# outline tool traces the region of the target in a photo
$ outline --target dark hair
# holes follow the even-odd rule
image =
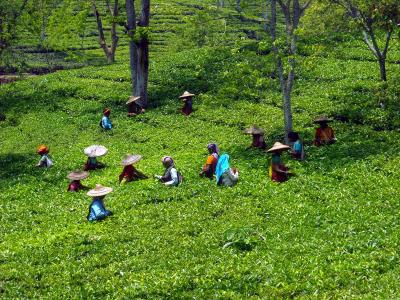
[[[289,132],[288,134],[288,138],[291,140],[298,140],[299,138],[299,134],[296,132]]]

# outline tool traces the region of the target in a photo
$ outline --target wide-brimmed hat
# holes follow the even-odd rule
[[[253,126],[244,130],[244,133],[249,134],[256,134],[260,135],[264,134],[264,130],[255,125],[253,125]]]
[[[195,96],[195,94],[193,94],[187,91],[186,91],[180,96],[178,97],[181,99],[182,99]]]
[[[39,146],[37,150],[37,153],[41,155],[45,154],[49,152],[49,148],[45,145],[43,144]]]
[[[279,142],[276,142],[273,146],[273,147],[267,150],[268,153],[277,152],[290,149],[290,147]]]
[[[125,166],[131,165],[141,160],[142,158],[142,156],[140,155],[133,155],[129,154],[127,155],[126,155],[122,161],[122,165]]]
[[[97,157],[104,156],[108,151],[109,150],[105,147],[101,145],[93,145],[84,149],[84,152],[87,156],[92,157]]]
[[[85,171],[73,171],[67,175],[67,178],[71,180],[82,180],[88,177],[89,176],[89,172]]]
[[[322,116],[318,117],[318,118],[314,120],[314,123],[325,123],[333,121],[333,120],[329,118],[326,116]]]
[[[127,100],[126,104],[129,104],[138,100],[142,97],[138,96],[130,96],[128,102]]]
[[[99,196],[103,196],[108,194],[113,191],[113,189],[109,187],[105,187],[100,184],[96,184],[96,187],[88,192],[87,193],[88,196],[94,197]]]

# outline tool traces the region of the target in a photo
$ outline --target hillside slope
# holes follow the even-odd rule
[[[145,114],[132,119],[127,118],[125,102],[130,92],[129,68],[126,60],[112,66],[90,67],[45,75],[0,87],[0,106],[8,118],[0,124],[0,223],[0,298],[6,298],[233,298],[397,298],[400,294],[397,282],[399,275],[399,206],[400,172],[398,166],[400,144],[398,131],[380,128],[380,120],[387,121],[387,111],[376,108],[372,87],[377,79],[376,63],[370,60],[355,40],[340,44],[348,50],[337,58],[340,46],[311,55],[311,46],[303,45],[293,102],[295,127],[306,141],[307,161],[299,162],[283,157],[297,175],[284,184],[272,184],[267,176],[270,157],[262,151],[246,149],[251,141],[241,130],[254,123],[265,128],[268,146],[282,138],[282,116],[279,86],[273,76],[272,56],[257,54],[256,42],[243,45],[206,47],[152,56],[150,83],[151,106]],[[106,198],[106,206],[115,214],[104,222],[89,224],[85,219],[91,198],[82,193],[67,193],[67,172],[84,166],[83,148],[94,143],[105,145],[110,151],[102,160],[108,167],[91,173],[85,184],[92,187],[97,183],[113,187],[115,191]],[[227,152],[240,173],[240,183],[235,188],[223,188],[197,175],[206,157],[206,144],[212,141],[218,143],[222,152]],[[324,112],[346,122],[333,122],[339,140],[335,145],[319,148],[311,146],[314,129],[313,119]],[[127,153],[140,153],[145,158],[137,165],[150,179],[119,186],[120,159]],[[160,157],[171,154],[185,179],[180,187],[171,189],[162,186],[151,176],[162,172]],[[49,144],[55,164],[49,171],[33,167],[39,158],[34,151],[40,143]],[[177,97],[184,89],[198,94],[194,102],[195,112],[188,118],[179,113],[180,103]],[[111,106],[114,129],[110,133],[100,131],[98,124],[104,106]],[[394,126],[399,112],[391,111],[390,125]],[[396,64],[389,64],[391,75],[399,68]]]

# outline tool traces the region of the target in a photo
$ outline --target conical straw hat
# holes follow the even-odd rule
[[[253,126],[244,130],[244,133],[249,134],[260,134],[258,135],[264,134],[264,130],[255,125],[253,125]]]
[[[126,104],[129,104],[138,100],[142,97],[138,96],[130,96],[128,102],[127,100]]]
[[[315,122],[313,123],[324,123],[333,121],[333,120],[325,116],[321,116],[319,117],[313,121]]]
[[[113,191],[113,189],[109,187],[105,187],[99,184],[96,184],[96,187],[88,192],[87,193],[88,196],[94,197],[99,196],[103,196],[108,194]]]
[[[133,155],[129,154],[127,155],[126,155],[122,161],[122,165],[125,166],[131,165],[141,160],[142,158],[142,156],[140,155]]]
[[[266,151],[269,153],[281,151],[290,149],[290,147],[279,142],[276,142],[273,146],[273,147]]]
[[[195,94],[193,94],[187,91],[185,91],[179,98],[183,99],[186,98],[195,96]]]
[[[92,157],[97,157],[104,156],[108,151],[109,150],[105,147],[101,145],[93,145],[84,149],[84,152],[87,156]]]
[[[67,175],[67,178],[71,180],[82,180],[88,177],[89,175],[90,174],[86,171],[73,171]]]

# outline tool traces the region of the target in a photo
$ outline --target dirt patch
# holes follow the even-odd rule
[[[0,84],[6,84],[14,82],[18,80],[24,79],[35,76],[37,75],[29,73],[25,73],[23,74],[14,74],[0,75]]]

